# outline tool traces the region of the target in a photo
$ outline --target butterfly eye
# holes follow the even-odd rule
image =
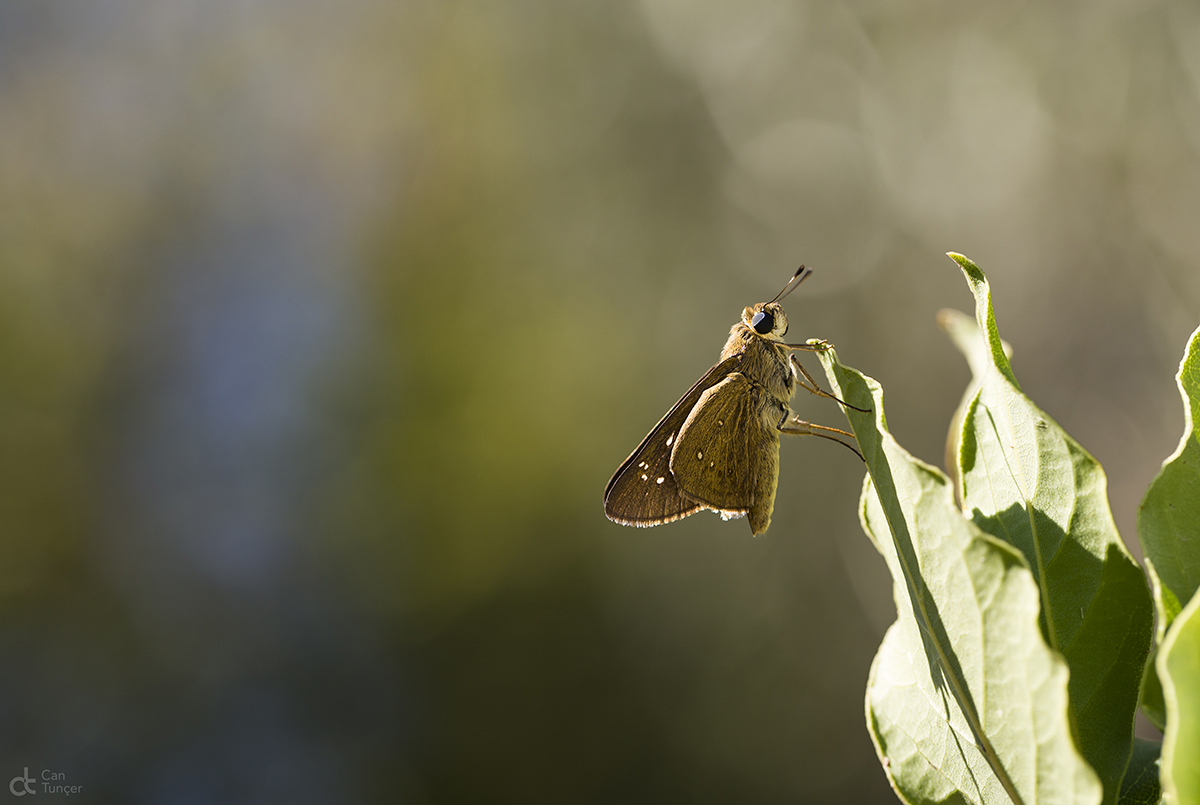
[[[771,332],[775,325],[774,317],[765,311],[761,311],[752,318],[751,323],[752,328],[761,335],[765,335]]]

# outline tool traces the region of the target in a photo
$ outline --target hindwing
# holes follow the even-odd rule
[[[670,468],[683,494],[693,501],[726,514],[740,514],[749,511],[756,504],[755,495],[759,486],[760,462],[763,439],[772,439],[772,434],[765,433],[760,414],[764,390],[740,373],[731,373],[718,383],[705,390],[689,415],[672,450]]]

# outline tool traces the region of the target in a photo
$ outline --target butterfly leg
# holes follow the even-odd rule
[[[812,435],[828,439],[839,443],[851,450],[861,459],[863,459],[861,452],[851,444],[831,434],[839,434],[853,439],[853,434],[836,428],[818,425],[801,419],[791,411],[787,411],[776,426],[781,433],[792,435]]]
[[[789,362],[796,373],[797,382],[810,393],[832,399],[845,406],[864,413],[869,413],[871,409],[863,409],[849,404],[832,394],[821,389],[812,377],[797,359],[793,352],[789,357]]]
[[[783,344],[783,346],[789,349],[813,352],[822,352],[833,348],[833,345],[822,339],[812,339],[813,343],[797,344]]]

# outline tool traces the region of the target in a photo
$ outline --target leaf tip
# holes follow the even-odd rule
[[[957,346],[963,334],[973,332],[975,327],[975,319],[958,310],[950,308],[942,308],[937,312],[935,321],[938,327],[952,339]]]
[[[986,279],[981,269],[969,258],[959,253],[953,252],[947,252],[946,255],[956,262],[971,281],[986,284]]]

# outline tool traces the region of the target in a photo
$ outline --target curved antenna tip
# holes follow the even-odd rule
[[[802,264],[797,270],[793,276],[775,298],[766,304],[774,303],[780,301],[792,292],[805,279],[813,273],[813,270]]]

